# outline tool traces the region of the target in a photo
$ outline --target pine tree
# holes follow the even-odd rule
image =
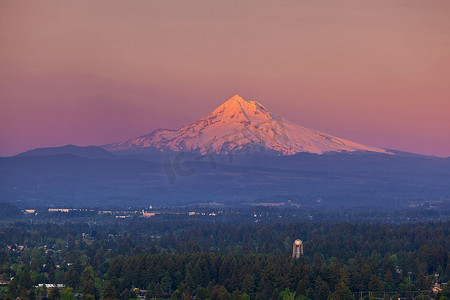
[[[302,295],[306,295],[306,284],[304,280],[302,279],[301,279],[298,284],[296,290],[295,295],[296,297]]]
[[[13,279],[9,285],[8,286],[8,293],[14,298],[16,298],[19,294],[19,287],[16,279]]]
[[[205,300],[208,299],[210,294],[208,289],[206,288],[201,287],[199,288],[198,289],[197,294],[195,299],[201,300]]]
[[[243,300],[243,296],[240,290],[236,289],[232,294],[232,300]]]
[[[68,287],[76,288],[79,286],[80,278],[80,277],[77,271],[73,268],[72,268],[68,270],[65,275],[65,282]]]
[[[328,298],[330,294],[330,290],[326,282],[324,282],[319,275],[316,279],[315,284],[315,290],[314,299],[317,300],[324,300]]]
[[[277,289],[274,289],[273,291],[270,299],[273,300],[278,300],[279,298],[279,294]]]
[[[83,294],[88,295],[95,295],[95,290],[94,281],[92,279],[88,279],[85,283],[84,281],[82,292],[83,290]]]
[[[33,287],[32,287],[29,292],[29,299],[32,300],[36,300],[36,289]]]
[[[116,298],[118,293],[117,292],[116,288],[112,285],[110,281],[106,280],[103,284],[103,291],[102,289],[103,298]]]
[[[52,300],[59,300],[60,298],[60,292],[58,288],[56,287],[55,287],[50,290],[49,299]]]
[[[339,282],[335,287],[335,291],[333,294],[333,300],[349,300],[353,299],[353,298],[348,288],[344,283],[345,282]]]
[[[63,289],[60,294],[60,300],[75,300],[75,295],[74,297],[72,288],[68,287],[64,289]]]
[[[27,290],[27,288],[26,290],[23,286],[20,290],[19,297],[22,300],[29,300],[29,294]]]
[[[370,276],[370,280],[368,286],[369,291],[374,292],[378,294],[383,292],[384,290],[383,284],[379,278],[378,276],[373,274],[373,275]]]
[[[19,286],[28,290],[29,289],[33,286],[32,283],[30,272],[28,269],[25,269],[22,273],[19,279],[19,283],[18,281]]]

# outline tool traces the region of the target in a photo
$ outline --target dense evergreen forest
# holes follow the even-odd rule
[[[405,223],[401,224],[379,224],[336,222],[278,222],[230,224],[194,221],[185,219],[159,221],[136,218],[125,222],[43,223],[18,222],[0,227],[0,276],[11,284],[0,289],[1,299],[121,299],[145,298],[150,299],[170,298],[176,299],[389,299],[403,297],[410,299],[450,299],[450,290],[446,284],[450,279],[450,222]],[[298,238],[303,240],[305,254],[299,259],[292,258],[292,242]],[[34,287],[40,284],[59,284],[65,284],[62,288]],[[432,292],[434,283],[439,288]]]

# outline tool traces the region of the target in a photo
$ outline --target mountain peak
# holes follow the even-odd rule
[[[233,97],[226,101],[214,110],[211,115],[216,115],[227,116],[233,119],[233,118],[240,119],[244,118],[251,122],[252,122],[253,117],[257,116],[262,117],[270,118],[270,114],[267,110],[263,105],[256,101],[252,101],[246,100],[237,94],[233,96]]]
[[[228,109],[235,108],[241,106],[242,108],[242,106],[246,107],[246,106],[250,105],[250,101],[248,101],[243,98],[237,94],[235,95],[226,101],[224,102],[219,106],[218,106],[216,110],[220,109],[220,108],[224,109]]]
[[[235,95],[225,102],[232,101],[239,101],[237,102],[242,101],[246,101],[244,98],[237,94],[235,94]]]
[[[129,140],[123,143],[110,145],[106,148],[111,151],[145,148],[154,148],[163,151],[189,151],[205,153],[227,153],[251,149],[269,149],[279,154],[290,155],[300,152],[307,152],[320,154],[332,151],[337,152],[346,151],[350,152],[359,151],[367,151],[389,153],[385,150],[360,144],[344,139],[303,127],[274,116],[259,102],[247,100],[236,94],[216,108],[213,112],[193,123],[185,125],[177,130],[156,131],[152,134]]]
[[[255,107],[261,110],[265,110],[266,112],[266,108],[260,103],[256,101],[252,101],[244,99],[244,98],[237,94],[225,102],[224,103],[224,104],[238,103],[240,104],[242,108],[253,108]]]

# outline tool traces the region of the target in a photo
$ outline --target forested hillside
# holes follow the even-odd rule
[[[434,282],[445,283],[450,279],[450,268],[448,263],[450,244],[449,223],[418,223],[397,225],[336,223],[315,223],[311,222],[250,225],[229,225],[180,221],[170,222],[155,222],[144,220],[134,220],[123,225],[69,224],[38,224],[20,223],[1,229],[0,240],[2,246],[1,259],[1,271],[3,278],[14,277],[7,290],[3,291],[2,299],[11,299],[19,295],[24,299],[42,299],[47,293],[51,299],[73,299],[71,294],[86,299],[128,299],[140,295],[147,298],[200,299],[354,299],[361,296],[380,297],[400,296],[445,299],[444,295],[448,296],[448,287],[436,295],[430,291]],[[292,243],[297,237],[303,240],[305,254],[298,260],[292,258]],[[46,291],[32,287],[40,283],[63,283],[67,287],[63,290],[54,289]],[[8,249],[6,245],[13,245],[14,250]],[[24,246],[23,251],[17,246]]]

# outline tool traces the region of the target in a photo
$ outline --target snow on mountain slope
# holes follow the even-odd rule
[[[115,151],[150,148],[154,148],[163,151],[167,150],[174,151],[190,151],[204,153],[226,153],[251,150],[271,150],[283,155],[290,155],[300,152],[307,152],[320,154],[332,151],[346,151],[350,152],[359,151],[367,151],[383,153],[390,153],[383,149],[367,146],[341,138],[300,126],[271,114],[263,105],[255,101],[247,101],[236,94],[208,115],[191,124],[183,126],[177,130],[159,129],[149,134],[123,142],[104,146],[108,151]]]

